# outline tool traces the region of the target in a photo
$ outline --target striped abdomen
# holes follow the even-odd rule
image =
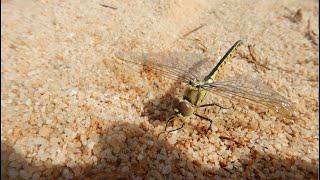
[[[218,63],[209,74],[205,77],[204,81],[207,82],[215,79],[215,77],[225,64],[231,60],[236,52],[238,48],[242,43],[241,39],[240,41],[239,39],[227,52]]]

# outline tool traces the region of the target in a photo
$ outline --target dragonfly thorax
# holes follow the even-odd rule
[[[188,87],[184,93],[183,99],[187,100],[189,102],[193,105],[196,106],[200,105],[203,101],[206,95],[206,91],[200,87],[194,87],[190,86],[192,87]]]
[[[180,100],[177,108],[179,113],[183,116],[188,116],[192,115],[195,111],[195,107],[196,107],[202,103],[206,95],[206,91],[199,87],[198,87],[191,86],[187,88],[185,92],[182,100]]]

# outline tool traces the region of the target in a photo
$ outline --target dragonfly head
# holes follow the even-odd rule
[[[193,114],[195,110],[191,103],[186,100],[180,100],[180,102],[178,104],[176,109],[175,110],[176,115],[180,115],[184,117],[189,116]]]

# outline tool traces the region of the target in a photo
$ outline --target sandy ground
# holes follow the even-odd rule
[[[95,1],[7,0],[1,3],[1,177],[5,179],[76,179],[80,178],[97,179],[119,178],[140,179],[196,179],[229,178],[270,179],[317,179],[319,144],[318,61],[318,11],[319,5],[317,1],[225,1],[214,0],[190,1],[129,1],[123,0]],[[284,118],[274,115],[256,104],[250,105],[241,101],[233,101],[234,107],[224,112],[215,106],[202,113],[214,120],[212,132],[206,133],[207,122],[190,116],[184,129],[170,134],[161,134],[165,126],[165,120],[170,115],[173,97],[182,93],[184,86],[157,75],[135,70],[133,66],[121,62],[114,57],[115,52],[128,51],[164,52],[168,51],[197,52],[216,61],[237,39],[242,39],[244,44],[232,62],[226,66],[220,76],[233,76],[239,74],[258,74],[272,88],[295,104],[294,118]],[[230,103],[220,97],[207,97],[209,102]],[[174,126],[179,126],[179,121],[175,121]],[[193,30],[202,25],[197,31]]]

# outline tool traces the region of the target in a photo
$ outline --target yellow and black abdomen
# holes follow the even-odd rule
[[[218,63],[212,70],[204,79],[205,82],[209,82],[215,80],[215,77],[225,64],[231,60],[236,52],[237,52],[238,47],[242,44],[242,41],[240,40],[238,40],[227,52],[221,59]]]

